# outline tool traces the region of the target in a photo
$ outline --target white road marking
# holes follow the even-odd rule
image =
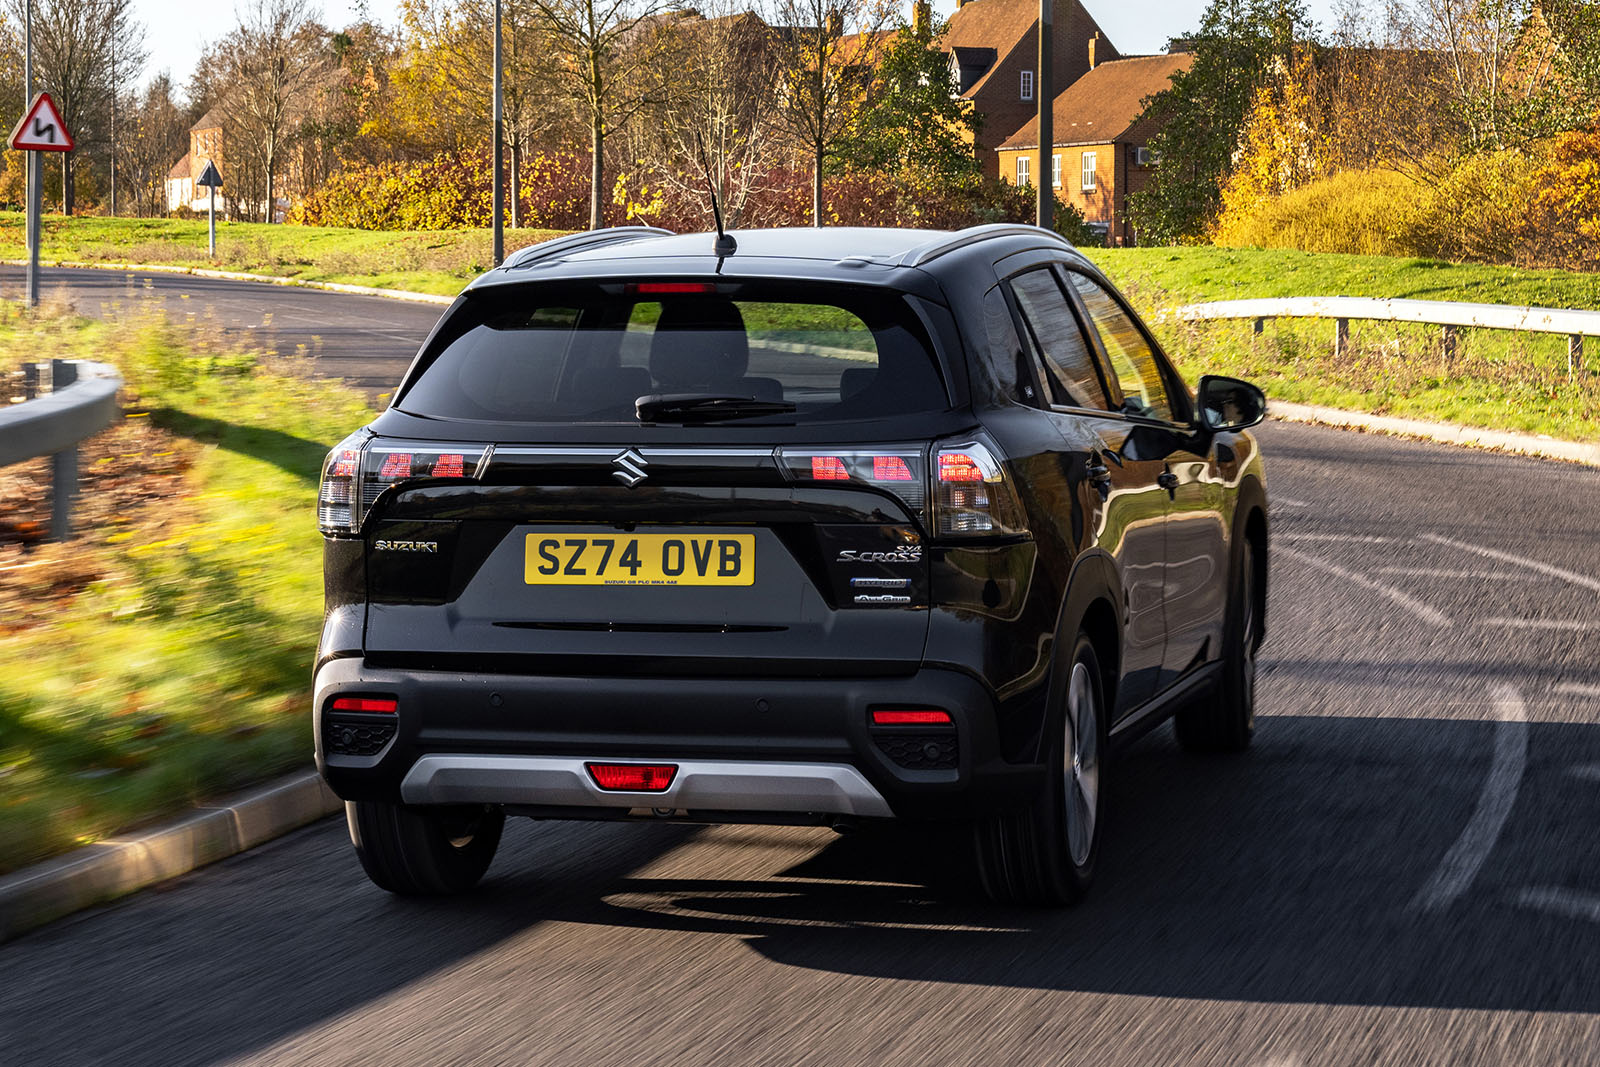
[[[1516,899],[1520,905],[1564,917],[1600,923],[1600,895],[1561,887],[1539,887],[1525,889],[1519,892]]]
[[[1334,575],[1346,581],[1370,590],[1386,597],[1415,614],[1424,621],[1443,629],[1452,626],[1451,620],[1441,612],[1393,587],[1373,580],[1321,559],[1278,545],[1273,551]]]
[[[1568,774],[1581,780],[1600,782],[1600,764],[1585,764],[1569,768]]]
[[[1590,622],[1578,620],[1526,619],[1503,617],[1493,617],[1481,621],[1486,625],[1513,627],[1540,630],[1575,631],[1587,631],[1600,629],[1600,622]]]
[[[1296,499],[1278,496],[1273,496],[1270,500],[1270,504],[1298,508],[1305,508],[1313,506],[1308,502]]]
[[[1393,538],[1371,535],[1324,533],[1279,532],[1274,535],[1276,539],[1290,539],[1308,541],[1321,541],[1368,544],[1386,544],[1392,542]]]
[[[1517,689],[1504,683],[1496,683],[1493,688],[1496,715],[1500,720],[1495,732],[1495,745],[1490,768],[1476,807],[1466,827],[1444,857],[1434,874],[1413,899],[1412,907],[1426,911],[1445,908],[1470,888],[1484,862],[1495,846],[1515,803],[1526,766],[1529,731],[1524,704]]]
[[[1502,580],[1520,577],[1508,572],[1488,572],[1443,568],[1392,566],[1378,568],[1378,573],[1420,577],[1441,578],[1455,580]]]
[[[1495,559],[1564,580],[1600,593],[1600,580],[1537,561],[1527,559],[1516,554],[1458,541],[1436,534],[1429,533],[1422,535],[1424,540]]]
[[[1564,695],[1573,695],[1600,698],[1600,685],[1592,685],[1576,683],[1563,683],[1552,688],[1554,693]]]

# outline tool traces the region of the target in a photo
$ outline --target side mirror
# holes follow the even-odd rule
[[[1206,375],[1200,379],[1196,394],[1199,424],[1211,432],[1231,432],[1243,430],[1261,423],[1267,414],[1266,396],[1261,389],[1245,381],[1227,377]]]

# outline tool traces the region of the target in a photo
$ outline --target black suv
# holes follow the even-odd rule
[[[449,893],[473,886],[494,856],[505,816],[850,824],[898,818],[971,821],[982,882],[997,899],[1065,904],[1084,892],[1096,863],[1106,751],[1171,716],[1186,747],[1238,750],[1251,742],[1255,652],[1263,636],[1268,523],[1261,456],[1247,429],[1265,415],[1261,391],[1236,379],[1202,378],[1195,399],[1125,299],[1073,247],[1038,227],[994,224],[954,233],[830,228],[677,235],[644,227],[594,231],[530,248],[472,283],[443,316],[404,377],[388,410],[332,450],[322,475],[318,516],[325,539],[326,615],[314,668],[317,766],[346,806],[355,849],[373,882],[396,893]]]

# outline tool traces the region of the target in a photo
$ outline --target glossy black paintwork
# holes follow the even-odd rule
[[[479,741],[500,750],[688,754],[838,754],[834,727],[810,725],[835,740],[786,740],[784,722],[744,719],[751,694],[807,693],[841,728],[848,751],[902,815],[929,811],[927,787],[884,765],[860,734],[868,699],[891,694],[948,707],[984,750],[941,788],[1017,794],[1035,787],[1042,728],[1060,699],[1057,649],[1087,620],[1106,620],[1118,723],[1140,729],[1169,712],[1175,695],[1204,698],[1219,656],[1227,592],[1247,521],[1265,531],[1264,476],[1253,437],[1198,428],[1184,409],[1175,423],[1044,407],[1017,344],[1000,281],[1021,268],[1064,263],[1111,286],[1082,256],[1042,235],[998,238],[959,249],[920,268],[742,253],[720,264],[683,237],[663,259],[642,244],[484,276],[472,289],[556,278],[681,278],[713,275],[851,282],[913,297],[937,351],[951,399],[950,410],[871,429],[874,442],[953,440],[979,431],[995,444],[1027,515],[1027,535],[956,543],[932,538],[926,513],[879,491],[788,485],[773,461],[758,456],[694,458],[695,448],[770,449],[776,444],[842,444],[840,426],[699,428],[575,426],[530,439],[528,427],[447,424],[390,409],[371,425],[382,436],[551,447],[496,461],[483,484],[434,484],[390,492],[375,506],[359,542],[329,542],[329,616],[320,656],[349,656],[357,606],[366,602],[364,662],[374,670],[437,671],[486,694],[498,678],[545,709],[544,692],[580,687],[596,710],[655,688],[692,709],[691,692],[741,694],[726,710],[664,732],[648,710],[583,712],[529,732],[505,709],[463,719],[459,736],[437,721],[404,752]],[[622,530],[658,524],[759,530],[779,568],[757,601],[703,589],[669,601],[528,592],[516,569],[515,534],[536,527],[606,525]],[[847,604],[849,575],[909,575],[914,603],[888,611]],[[611,482],[607,449],[680,448],[682,456],[652,465],[650,482],[633,491]],[[846,572],[833,562],[841,545],[921,545],[922,561]],[[443,545],[439,559],[386,558],[369,547],[385,538],[431,540]],[[376,777],[330,770],[329,778],[346,797],[393,778],[393,767]],[[881,258],[908,239],[875,234]],[[847,233],[806,237],[817,248],[836,247]],[[352,568],[351,543],[367,545],[363,574]],[[937,677],[966,679],[935,694],[928,681]],[[592,450],[580,460],[558,454],[561,448]]]

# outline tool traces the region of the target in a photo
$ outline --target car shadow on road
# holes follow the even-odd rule
[[[1584,887],[1600,901],[1600,796],[1568,771],[1600,764],[1600,728],[1568,725],[1530,727],[1528,767],[1514,811],[1467,894],[1434,910],[1415,900],[1476,809],[1494,743],[1494,722],[1306,717],[1264,719],[1256,751],[1236,758],[1198,758],[1180,753],[1164,731],[1131,749],[1114,769],[1110,843],[1090,899],[1064,912],[978,904],[962,877],[964,845],[947,831],[841,838],[770,881],[626,877],[608,889],[599,915],[587,907],[560,917],[575,921],[732,934],[783,965],[883,978],[1182,998],[1592,1012],[1600,997],[1600,923],[1536,911],[1519,900],[1528,886]]]

